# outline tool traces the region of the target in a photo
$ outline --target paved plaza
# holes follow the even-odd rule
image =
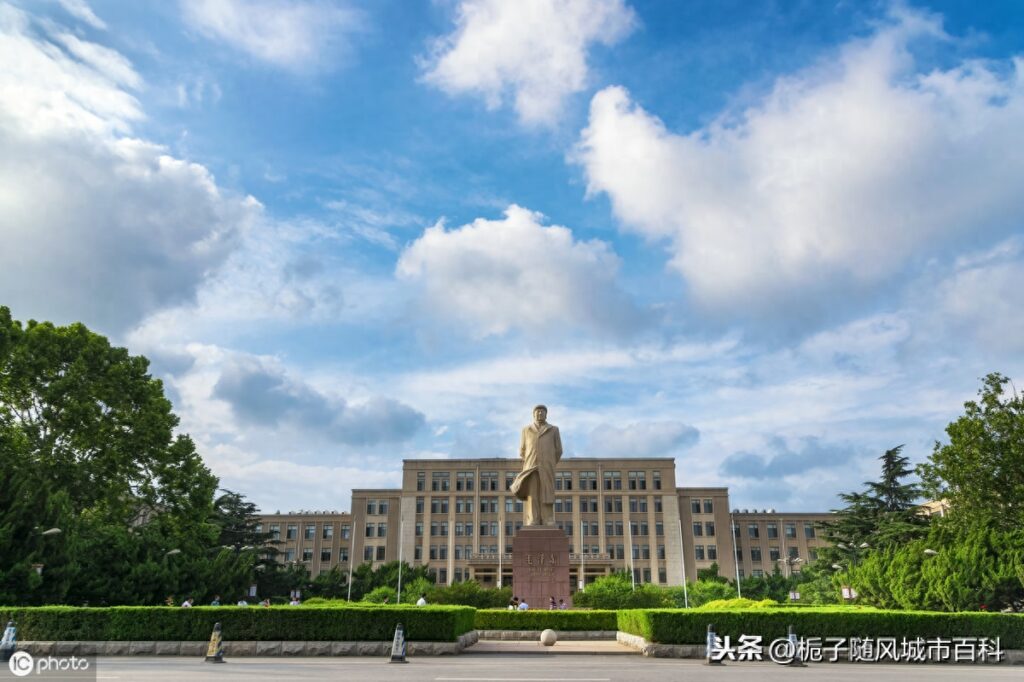
[[[291,681],[337,679],[360,681],[419,680],[437,682],[605,682],[638,680],[685,681],[754,680],[761,682],[792,682],[796,680],[864,681],[937,682],[1022,680],[1024,667],[1014,666],[821,664],[798,669],[769,664],[734,664],[711,668],[695,660],[661,659],[614,655],[537,655],[519,654],[466,654],[455,657],[428,657],[412,659],[406,665],[392,664],[379,657],[327,658],[236,658],[223,665],[204,664],[201,660],[183,658],[141,657],[101,658],[98,667],[98,680],[177,682],[183,680],[217,680],[228,682],[266,679]]]

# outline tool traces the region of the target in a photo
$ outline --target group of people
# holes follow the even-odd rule
[[[508,605],[507,609],[512,610],[525,611],[530,609],[529,605],[524,598],[522,601],[518,596],[513,596]],[[563,598],[556,601],[552,595],[549,600],[549,610],[566,610],[568,607]]]
[[[181,608],[192,608],[195,604],[195,599],[190,596],[181,603]],[[210,602],[210,606],[221,606],[222,604],[220,595],[215,595],[214,599]],[[236,602],[236,606],[247,607],[251,604],[243,597]],[[301,605],[301,601],[294,595],[289,603],[292,607]],[[271,601],[269,597],[258,603],[263,607],[271,607]],[[169,606],[174,606],[174,598],[169,596],[165,603]]]

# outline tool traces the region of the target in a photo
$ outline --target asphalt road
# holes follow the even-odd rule
[[[421,680],[436,682],[602,682],[644,680],[667,682],[671,680],[702,681],[756,680],[760,682],[793,682],[797,680],[861,681],[938,682],[1002,680],[1020,682],[1024,677],[1024,667],[1005,665],[936,665],[818,664],[798,669],[763,663],[737,663],[711,668],[696,660],[654,659],[640,656],[487,654],[464,654],[458,656],[411,658],[408,664],[388,664],[387,659],[361,657],[327,658],[236,658],[223,665],[206,664],[200,660],[185,658],[130,657],[100,658],[97,669],[97,680],[172,682],[202,680],[229,682],[266,679],[291,681],[337,679],[366,681]]]

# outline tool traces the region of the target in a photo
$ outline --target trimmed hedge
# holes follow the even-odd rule
[[[458,606],[355,606],[307,608],[286,606],[265,608],[259,607],[110,607],[104,608],[59,606],[10,608],[0,606],[0,620],[4,625],[12,617],[18,625],[18,640],[67,641],[192,641],[209,639],[214,623],[221,622],[225,640],[296,641],[386,641],[392,638],[396,624],[403,623],[407,639],[414,641],[455,641],[460,635],[473,629],[474,608]]]
[[[478,610],[475,615],[474,626],[476,630],[538,630],[551,629],[563,631],[575,631],[598,630],[613,631],[617,629],[616,611],[578,611],[538,610],[516,611],[503,610]]]
[[[713,624],[718,635],[730,635],[735,642],[741,634],[762,635],[764,642],[786,636],[788,625],[792,624],[800,637],[925,637],[999,637],[1004,649],[1024,649],[1024,615],[975,612],[944,613],[907,611],[834,609],[829,607],[809,608],[792,608],[708,611],[676,609],[628,610],[618,611],[617,626],[620,631],[642,636],[649,641],[668,644],[704,644],[708,624]]]

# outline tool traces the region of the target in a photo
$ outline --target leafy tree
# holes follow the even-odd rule
[[[1003,528],[1019,528],[1024,526],[1024,398],[1014,390],[1008,394],[1009,379],[998,373],[991,373],[984,378],[978,400],[965,402],[965,414],[947,426],[948,444],[936,443],[929,461],[918,468],[930,497],[948,500],[951,518],[970,524],[995,512],[990,521]]]
[[[926,532],[927,519],[919,514],[915,503],[920,495],[920,487],[915,483],[904,480],[913,473],[908,457],[902,454],[903,444],[887,450],[881,457],[881,479],[864,483],[867,489],[840,494],[840,499],[846,503],[845,507],[834,511],[837,519],[822,524],[822,535],[831,545],[819,550],[819,570],[837,563],[855,565],[872,550],[910,541]]]
[[[218,482],[199,457],[189,436],[173,434],[179,422],[163,392],[162,383],[148,374],[148,360],[116,347],[79,323],[63,327],[31,321],[24,325],[12,319],[8,309],[0,306],[0,449],[3,505],[0,512],[0,584],[5,597],[25,603],[54,602],[104,604],[160,603],[168,594],[204,596],[210,591],[236,591],[251,578],[252,557],[221,552],[216,542],[221,531],[214,522],[213,495]],[[64,532],[42,537],[36,526],[52,525]],[[25,572],[33,563],[44,565],[42,574]]]
[[[347,571],[338,566],[334,566],[328,571],[323,571],[314,578],[311,584],[309,591],[310,595],[330,599],[336,599],[345,598],[347,594],[348,578]]]
[[[148,361],[109,344],[108,340],[78,323],[63,327],[30,321],[24,326],[12,319],[8,308],[0,306],[0,430],[21,432],[23,465],[33,467],[58,490],[66,493],[75,514],[89,509],[111,523],[131,524],[158,512],[174,516],[181,525],[202,524],[209,516],[216,479],[204,465],[189,437],[172,433],[179,422],[163,392],[162,383],[148,374]]]
[[[698,581],[710,581],[727,583],[729,582],[728,578],[720,575],[720,569],[717,561],[705,568],[698,569],[697,574]]]
[[[576,592],[573,598],[574,605],[598,609],[653,608],[667,605],[668,594],[657,586],[649,584],[639,584],[634,587],[628,572],[623,571],[599,578],[587,585],[586,590]]]

